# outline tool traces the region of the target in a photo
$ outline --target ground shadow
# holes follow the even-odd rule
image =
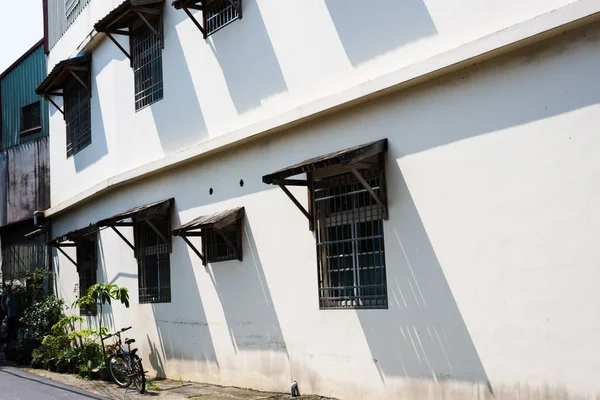
[[[388,377],[426,378],[436,380],[450,379],[490,384],[487,375],[420,218],[402,175],[393,159],[388,164],[387,176],[389,192],[394,194],[389,198],[390,203],[396,204],[394,218],[385,224],[385,242],[388,300],[389,310],[357,310],[358,316],[373,357],[373,361],[384,383]]]
[[[169,154],[198,142],[208,137],[207,129],[199,102],[195,87],[183,49],[181,45],[181,41],[176,30],[172,30],[170,34],[165,37],[165,45],[162,53],[163,71],[163,88],[164,98],[151,106],[153,116],[160,141],[165,154]],[[176,26],[188,16],[183,12],[168,13],[164,26]]]
[[[239,115],[260,106],[263,100],[274,95],[288,90],[282,71],[258,6],[256,0],[245,0],[243,4],[243,19],[236,21],[225,28],[212,35],[209,43],[222,70],[227,84],[228,90]],[[242,43],[239,38],[244,38]]]
[[[91,143],[86,147],[77,153],[73,155],[74,163],[76,172],[79,173],[95,163],[108,154],[108,150],[106,138],[106,134],[103,117],[104,115],[99,95],[97,75],[113,61],[123,61],[125,57],[118,49],[113,58],[101,57],[97,57],[93,59],[92,67],[91,100],[90,98],[91,116]],[[110,100],[107,104],[113,104]],[[107,98],[102,101],[106,102]]]
[[[423,0],[380,0],[368,3],[361,0],[326,0],[326,4],[346,53],[353,66],[357,65],[415,40],[437,34],[436,28]]]
[[[209,272],[222,306],[233,347],[236,352],[243,351],[263,351],[284,352],[289,360],[289,356],[287,348],[260,260],[250,225],[245,219],[242,237],[244,263],[235,260],[210,264]]]

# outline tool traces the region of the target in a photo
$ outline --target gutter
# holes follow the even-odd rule
[[[366,81],[341,91],[310,102],[259,122],[228,132],[175,153],[106,179],[62,202],[44,211],[46,217],[54,217],[118,188],[214,154],[243,144],[251,140],[279,132],[309,121],[424,82],[499,56],[600,20],[600,2],[596,0],[579,0],[565,6],[475,40],[422,61],[401,68],[396,71],[371,80]]]

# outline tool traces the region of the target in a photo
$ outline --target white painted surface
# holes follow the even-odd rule
[[[573,32],[545,47],[538,46],[366,104],[245,145],[132,184],[54,218],[53,234],[57,236],[138,205],[175,196],[174,226],[204,214],[236,206],[245,206],[244,261],[217,263],[205,268],[179,238],[174,238],[171,259],[172,302],[168,304],[137,305],[137,266],[131,250],[110,230],[101,231],[99,279],[128,286],[133,300],[131,309],[114,308],[111,318],[115,328],[132,324],[146,367],[172,377],[286,392],[292,380],[298,380],[302,393],[317,393],[345,399],[491,398],[486,388],[488,381],[497,398],[559,399],[568,396],[598,397],[600,302],[597,239],[600,234],[598,147],[600,116],[600,29]],[[305,219],[280,190],[262,184],[261,176],[298,161],[387,136],[389,143],[386,168],[390,219],[384,223],[389,300],[389,310],[318,310],[315,241]],[[54,254],[59,292],[71,302],[76,276],[75,268],[62,256]],[[160,153],[152,134],[147,135],[149,158]],[[119,140],[108,139],[109,160]],[[292,190],[304,204],[305,190]]]
[[[410,67],[421,64],[420,75],[436,64],[425,61],[523,21],[531,21],[530,28],[540,25],[535,17],[556,10],[562,10],[547,19],[567,18],[561,24],[599,10],[597,2],[588,0],[537,0],[524,3],[517,1],[476,1],[412,0],[407,4],[383,0],[377,8],[364,9],[358,0],[314,0],[288,3],[263,0],[244,0],[244,17],[204,41],[196,28],[183,12],[165,4],[165,48],[163,52],[164,82],[164,99],[136,114],[133,108],[133,75],[121,52],[106,38],[94,51],[93,61],[95,94],[92,110],[94,128],[92,145],[70,159],[53,156],[51,172],[54,181],[70,183],[52,186],[52,206],[63,203],[113,177],[200,143],[249,127],[269,127],[287,118],[285,113],[301,114],[302,108],[328,96],[349,91],[345,96],[329,97],[323,104],[340,104],[355,94],[362,95],[368,84],[380,78],[390,79],[390,73],[400,70],[402,75],[411,75]],[[93,0],[83,11],[49,54],[49,68],[61,60],[75,55],[79,45],[89,40],[93,25],[121,1],[117,0],[103,1]],[[60,114],[52,109],[51,128],[52,149],[64,148],[64,123]],[[507,43],[500,41],[490,50]],[[454,56],[467,55],[457,51]],[[530,35],[540,32],[533,28]]]

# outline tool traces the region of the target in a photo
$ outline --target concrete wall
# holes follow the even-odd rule
[[[296,1],[244,0],[244,17],[213,35],[206,41],[184,12],[165,4],[165,47],[163,53],[164,99],[138,113],[134,112],[133,75],[125,56],[107,39],[92,43],[93,59],[92,145],[68,160],[64,154],[64,122],[61,114],[51,107],[52,157],[52,180],[71,184],[52,186],[52,204],[55,205],[112,176],[194,145],[278,115],[312,101],[409,66],[492,33],[577,1],[569,0],[492,1],[466,0],[412,0],[408,1],[378,0],[377,5],[366,7],[360,0],[312,0]],[[76,55],[90,38],[95,24],[122,0],[95,0],[86,5],[49,54],[49,69],[63,59]]]
[[[131,309],[114,306],[105,321],[115,328],[131,325],[147,369],[169,377],[287,392],[291,380],[298,380],[302,393],[317,393],[346,399],[489,398],[531,399],[594,398],[600,395],[599,366],[600,301],[597,239],[600,232],[598,150],[600,146],[600,28],[577,31],[554,40],[366,104],[248,144],[118,190],[54,218],[54,237],[138,205],[175,196],[173,227],[204,214],[236,206],[245,206],[243,262],[233,261],[204,266],[180,238],[174,238],[171,259],[172,303],[137,304],[137,265],[130,248],[110,229],[99,234],[99,280],[129,286],[132,300]],[[386,169],[390,220],[384,222],[389,310],[318,310],[315,241],[305,218],[280,190],[263,184],[260,176],[301,160],[385,137],[389,140]],[[131,117],[121,115],[124,99],[117,102],[101,102],[109,152],[97,162],[97,172],[75,173],[53,157],[53,174],[62,170],[67,178],[53,180],[53,197],[61,198],[73,190],[64,182],[83,186],[81,175],[92,181],[119,159],[142,157],[125,144],[142,134],[140,127],[119,135],[113,127]],[[127,85],[125,60],[98,65],[112,51],[102,43],[95,55],[96,78],[108,95]],[[161,154],[162,132],[180,132],[181,115],[173,120],[173,131],[161,127],[156,108],[168,107],[168,83],[164,100],[135,119],[147,118],[144,148],[150,158]],[[76,268],[57,252],[53,258],[58,292],[71,303],[77,278]],[[306,204],[305,189],[296,188],[293,192]],[[53,148],[62,139],[53,132]],[[225,32],[243,28],[234,24]],[[133,232],[121,229],[130,240]],[[136,126],[126,121],[124,130]],[[199,124],[193,132],[203,134]],[[189,29],[183,21],[178,29]]]

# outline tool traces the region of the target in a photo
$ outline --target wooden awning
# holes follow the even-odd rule
[[[76,230],[71,231],[64,235],[58,237],[46,243],[50,246],[55,248],[59,251],[72,263],[78,268],[77,262],[70,257],[63,249],[65,247],[76,247],[78,241],[86,240],[89,236],[98,232],[100,227],[96,224],[91,224],[87,227]]]
[[[241,236],[241,226],[238,226],[240,236],[237,245],[231,242],[220,230],[234,224],[240,224],[244,217],[245,211],[244,207],[238,207],[199,217],[191,221],[180,226],[179,228],[172,230],[172,235],[181,237],[192,250],[202,261],[203,265],[207,265],[206,249],[206,245],[205,241],[206,237],[205,233],[207,229],[213,229],[227,244],[231,249],[239,255],[239,260],[242,261]],[[199,237],[203,237],[203,247],[204,256],[187,237]]]
[[[91,54],[84,54],[79,56],[61,61],[53,69],[37,88],[36,93],[49,101],[58,110],[64,115],[64,111],[52,100],[51,96],[63,96],[62,91],[67,84],[75,80],[87,90],[91,98]],[[80,73],[85,71],[85,74]]]
[[[360,172],[361,169],[368,169],[376,165],[384,168],[384,154],[387,150],[387,138],[357,146],[309,159],[263,176],[262,181],[267,184],[278,185],[302,213],[306,216],[309,221],[309,226],[312,231],[314,224],[314,217],[310,209],[314,187],[312,173],[320,169],[337,166],[345,167],[347,171],[353,173],[358,180],[374,199],[384,210],[384,219],[388,218],[387,203],[385,197],[381,198],[377,195],[364,178]],[[305,209],[292,194],[286,186],[307,186],[309,193],[309,210]],[[306,180],[288,178],[303,173],[307,174]],[[366,159],[371,159],[377,157],[376,163],[368,163]]]
[[[174,236],[184,236],[191,231],[195,231],[209,228],[213,228],[219,230],[234,223],[238,220],[244,218],[244,207],[240,207],[227,210],[204,216],[201,216],[187,223],[180,226],[180,227],[171,231]]]
[[[145,221],[157,234],[163,241],[166,244],[171,248],[171,241],[160,232],[152,222],[150,218],[160,217],[164,217],[168,218],[170,215],[170,211],[174,203],[174,198],[159,201],[136,207],[102,220],[97,223],[99,227],[109,227],[135,252],[135,246],[116,228],[121,227],[133,227],[137,221]],[[127,219],[132,219],[132,222],[126,222]]]

